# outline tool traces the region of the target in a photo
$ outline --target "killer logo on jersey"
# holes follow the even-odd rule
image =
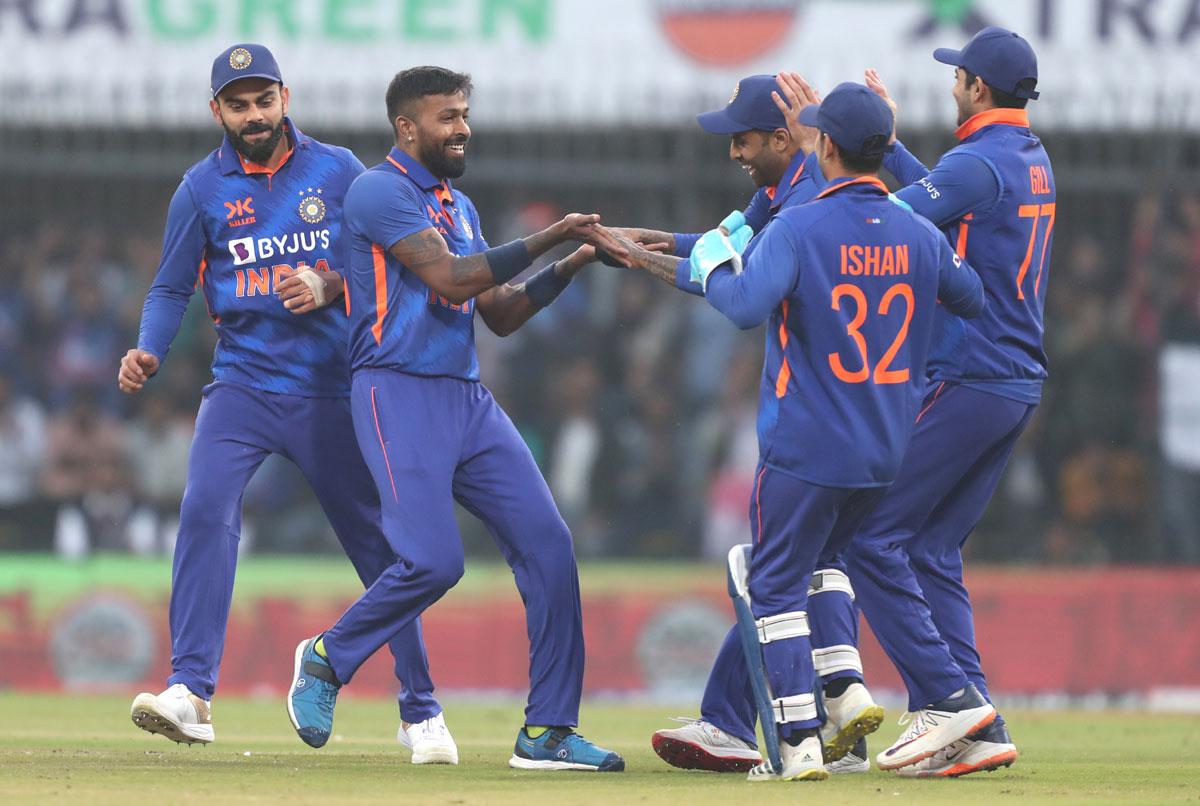
[[[323,220],[326,214],[326,206],[322,199],[314,195],[305,197],[301,202],[298,209],[301,219],[307,223],[314,224]]]
[[[230,53],[229,60],[230,67],[236,70],[243,70],[249,67],[252,62],[252,55],[246,48],[236,48]]]
[[[701,3],[690,0],[657,0],[659,23],[666,36],[674,46],[695,61],[712,66],[733,66],[748,62],[771,51],[786,39],[805,0],[711,0]]]

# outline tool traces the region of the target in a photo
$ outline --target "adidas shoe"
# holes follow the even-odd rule
[[[859,740],[876,731],[882,723],[885,713],[883,708],[875,703],[864,684],[856,682],[849,685],[841,695],[836,697],[826,697],[824,701],[828,719],[821,730],[826,764],[840,759],[854,749]]]
[[[868,772],[870,768],[870,762],[865,738],[858,740],[853,749],[838,760],[831,762],[826,762],[826,769],[832,775],[862,773]],[[902,768],[901,772],[913,768],[911,767]]]
[[[992,771],[1013,765],[1019,754],[1001,720],[997,720],[982,730],[943,748],[928,758],[897,770],[897,775],[904,777],[924,778],[933,777],[957,777],[980,771]]]
[[[162,735],[178,743],[195,744],[206,744],[212,742],[215,736],[211,720],[211,703],[194,694],[183,684],[174,684],[160,694],[141,693],[134,699],[131,709],[131,719],[136,726],[150,733]]]
[[[294,659],[294,676],[286,702],[289,717],[297,733],[306,744],[318,748],[327,743],[332,730],[334,709],[340,685],[329,662],[315,651],[315,645],[320,636],[300,642],[296,649]]]
[[[412,764],[445,764],[458,765],[459,759],[457,747],[445,723],[444,714],[440,712],[435,716],[418,723],[402,723],[397,735],[397,739],[401,745],[412,750]]]
[[[554,727],[546,730],[536,738],[531,738],[524,727],[518,733],[513,754],[509,761],[509,767],[531,770],[575,770],[605,772],[619,772],[625,769],[625,760],[615,752],[599,747],[586,739],[569,727]]]
[[[746,772],[762,761],[759,751],[743,740],[727,733],[720,728],[703,720],[675,718],[685,723],[683,727],[659,730],[653,734],[651,743],[656,754],[670,765],[681,769],[696,769],[717,772]]]
[[[876,762],[881,769],[890,770],[914,764],[933,755],[938,751],[989,725],[996,717],[996,709],[983,698],[973,684],[968,686],[946,699],[910,714],[901,720],[901,724],[908,723],[908,728],[891,747],[877,755]]]
[[[786,741],[781,742],[780,749],[783,771],[779,773],[771,772],[766,761],[750,769],[746,779],[753,782],[777,780],[784,781],[815,781],[828,779],[829,773],[822,762],[823,755],[819,736],[815,735],[807,737],[794,747]]]

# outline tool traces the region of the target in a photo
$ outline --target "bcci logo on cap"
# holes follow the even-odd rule
[[[229,63],[230,67],[236,70],[243,70],[249,67],[253,61],[251,53],[246,48],[236,48],[229,55]]]
[[[307,196],[301,202],[299,208],[299,214],[302,220],[307,223],[314,224],[323,220],[326,214],[326,206],[322,199],[316,196]]]
[[[731,104],[735,101],[739,94],[740,90],[740,81],[734,88],[733,92],[729,99],[727,105]]]

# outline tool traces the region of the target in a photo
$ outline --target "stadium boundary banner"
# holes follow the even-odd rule
[[[879,68],[904,108],[904,125],[950,126],[952,110],[945,102],[952,74],[929,57],[934,46],[961,44],[984,25],[1002,25],[1027,35],[1040,57],[1043,99],[1037,110],[1038,129],[1186,127],[1200,122],[1197,88],[1188,78],[1200,32],[1200,0],[725,0],[608,0],[601,4],[560,0],[353,0],[25,0],[0,3],[0,49],[6,56],[0,80],[0,125],[87,125],[200,127],[208,124],[205,77],[213,56],[235,41],[261,41],[273,48],[299,101],[295,111],[310,125],[380,129],[379,105],[390,73],[413,64],[437,63],[474,73],[478,90],[477,119],[493,126],[627,124],[678,125],[699,110],[722,104],[741,75],[798,68],[820,88],[861,77],[864,67]]]
[[[986,570],[970,574],[979,637],[993,690],[1008,695],[1200,696],[1200,570]],[[35,606],[36,589],[18,586],[0,592],[0,689],[132,691],[159,687],[167,673],[166,591],[141,599],[132,585],[81,591],[43,611]],[[693,581],[676,590],[584,591],[584,609],[588,652],[587,693],[646,696],[672,702],[695,698],[732,616],[719,573],[697,567]],[[523,611],[515,591],[498,590],[448,597],[429,610],[423,624],[434,676],[440,691],[518,694],[526,690],[528,661]],[[317,603],[276,593],[238,595],[220,677],[222,693],[281,695],[287,683],[293,646],[317,625],[335,620],[351,598],[343,595]],[[389,656],[376,655],[355,679],[355,696],[390,696],[395,688]],[[863,641],[864,665],[874,688],[900,690],[899,678],[869,633]]]

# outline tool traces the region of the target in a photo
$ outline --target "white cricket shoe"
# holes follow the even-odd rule
[[[756,766],[747,774],[747,780],[752,782],[777,780],[784,781],[813,781],[824,780],[829,777],[829,773],[823,763],[822,748],[819,736],[810,736],[794,747],[785,741],[780,741],[780,749],[783,771],[777,774],[769,771],[766,761]]]
[[[674,718],[680,722],[685,723],[683,727],[656,731],[652,737],[652,746],[657,755],[669,764],[682,769],[696,769],[717,772],[745,772],[761,762],[762,758],[758,751],[745,741],[727,733],[717,726],[702,720],[683,718]]]
[[[411,764],[445,764],[458,765],[459,759],[457,747],[445,723],[443,711],[434,716],[419,723],[402,723],[397,733],[397,739],[400,744],[412,751]]]
[[[838,760],[853,750],[860,739],[876,731],[883,722],[885,710],[875,703],[865,685],[856,682],[848,686],[839,697],[826,697],[824,701],[828,719],[820,731],[824,747],[824,759],[827,764]]]
[[[957,777],[980,771],[990,771],[1013,765],[1019,754],[1004,725],[998,720],[980,732],[943,748],[928,758],[897,770],[897,775],[904,777],[922,778],[937,777]]]
[[[908,723],[908,728],[891,747],[877,755],[876,762],[880,769],[891,770],[914,764],[933,755],[938,751],[986,727],[996,718],[996,709],[982,697],[973,685],[968,686],[946,699],[915,712],[906,714],[900,724]]]
[[[826,769],[831,775],[864,773],[870,771],[870,762],[865,739],[860,739],[851,751],[838,760],[831,762],[826,762]],[[902,770],[912,769],[907,767]]]
[[[178,743],[205,744],[212,742],[215,737],[211,719],[211,703],[191,693],[185,684],[174,684],[160,694],[141,693],[134,699],[131,709],[131,719],[136,726],[151,733],[162,735]]]

